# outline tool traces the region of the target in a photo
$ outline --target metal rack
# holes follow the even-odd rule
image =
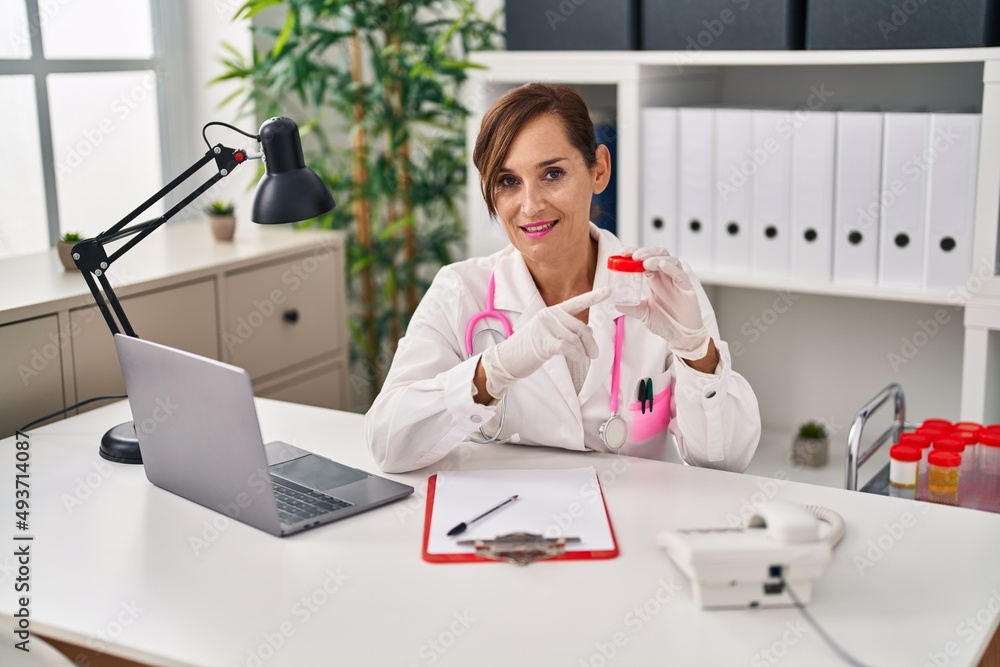
[[[845,489],[857,491],[859,468],[887,442],[895,443],[906,429],[916,428],[918,424],[905,422],[905,394],[899,383],[892,383],[886,387],[861,408],[854,418],[848,438],[845,478]],[[863,431],[870,417],[891,399],[894,410],[893,422],[863,453],[859,453]]]
[[[889,483],[889,465],[885,466],[871,478],[863,488],[858,489],[858,473],[861,466],[886,443],[895,444],[903,432],[917,428],[919,424],[905,421],[905,397],[902,387],[895,383],[889,385],[862,407],[856,415],[849,432],[845,480],[845,488],[849,490],[908,498],[921,501],[942,502],[966,508],[1000,513],[1000,475],[985,473],[976,468],[964,470],[961,474],[958,495],[946,499],[938,498],[929,490],[926,476],[922,473],[916,489],[895,490]],[[891,400],[894,411],[892,422],[864,452],[860,452],[863,431],[870,417]]]

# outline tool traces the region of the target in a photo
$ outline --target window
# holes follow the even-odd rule
[[[162,52],[160,0],[2,0],[0,8],[0,90],[0,126],[6,128],[0,172],[0,258],[44,250],[68,230],[90,237],[109,227],[161,187],[167,168],[162,138],[166,136],[163,85],[166,61]],[[154,217],[163,211],[162,201],[145,213],[143,219]]]

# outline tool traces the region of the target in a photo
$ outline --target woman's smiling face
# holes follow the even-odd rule
[[[522,254],[527,262],[545,262],[583,244],[589,241],[589,219],[592,195],[601,192],[606,187],[610,174],[607,148],[598,146],[596,163],[589,169],[581,153],[568,139],[562,122],[555,114],[544,114],[531,120],[515,135],[494,185],[494,198],[497,212],[509,240]]]

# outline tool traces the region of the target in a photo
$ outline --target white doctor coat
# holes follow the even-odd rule
[[[492,271],[495,276],[495,308],[507,316],[515,330],[532,315],[546,307],[520,253],[511,245],[489,257],[475,258],[442,267],[419,305],[398,347],[383,388],[366,416],[366,441],[375,460],[386,472],[402,472],[422,468],[441,459],[471,436],[480,437],[479,427],[492,436],[498,421],[499,405],[479,405],[473,399],[473,378],[483,346],[491,344],[489,333],[477,338],[476,354],[467,359],[465,339],[469,319],[486,308],[487,284]],[[760,439],[760,420],[757,400],[747,381],[732,369],[728,345],[720,340],[715,314],[701,285],[685,265],[694,282],[706,326],[717,345],[721,360],[714,374],[699,373],[671,354],[669,344],[633,317],[625,317],[619,411],[631,428],[632,412],[626,407],[635,400],[638,382],[652,376],[658,393],[669,384],[672,390],[669,432],[682,459],[689,464],[742,472],[748,465]],[[564,356],[551,357],[538,371],[508,388],[506,416],[501,438],[517,434],[520,444],[549,446],[575,450],[609,451],[599,435],[599,427],[609,418],[616,312],[609,300],[590,308],[588,320],[599,348],[578,395]],[[591,225],[591,235],[599,240],[595,288],[608,284],[607,258],[623,248],[616,236]],[[662,458],[668,445],[667,431],[641,442],[628,441],[619,453],[653,459]],[[477,325],[477,331],[488,326],[502,330],[500,323],[489,319]]]

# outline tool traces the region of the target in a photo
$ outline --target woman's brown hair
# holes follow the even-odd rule
[[[497,215],[494,197],[498,176],[514,138],[520,129],[530,121],[543,114],[549,113],[558,117],[564,126],[569,142],[580,151],[588,168],[592,168],[596,162],[597,142],[594,127],[586,103],[580,94],[569,86],[543,83],[528,83],[504,93],[484,115],[473,153],[473,161],[480,174],[482,194],[491,218],[495,219]]]

